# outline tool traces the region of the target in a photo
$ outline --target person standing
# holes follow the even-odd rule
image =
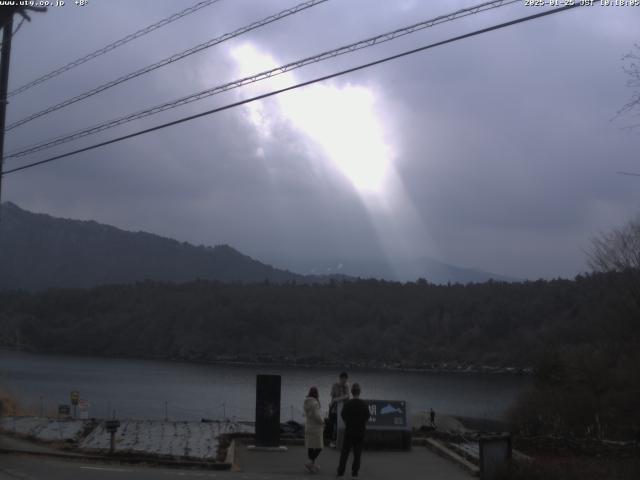
[[[432,409],[434,408],[430,408],[430,426],[435,429],[436,427],[435,421],[435,417],[436,415],[434,410]]]
[[[350,452],[353,448],[352,474],[352,478],[357,478],[359,472],[366,428],[366,424],[370,417],[369,409],[367,403],[359,398],[361,391],[360,387],[358,383],[354,383],[351,389],[352,399],[347,401],[342,409],[341,416],[345,423],[345,429],[338,469],[337,476],[343,477]]]
[[[318,390],[314,385],[310,389],[304,402],[305,426],[305,447],[307,448],[309,461],[304,467],[311,473],[317,473],[319,469],[315,462],[323,447],[323,440],[324,420],[321,414],[321,408]]]
[[[330,396],[331,398],[329,408],[329,421],[331,430],[330,433],[331,442],[330,444],[331,448],[335,448],[335,443],[337,435],[337,415],[338,403],[341,401],[345,401],[349,399],[349,393],[348,374],[344,371],[340,373],[338,382],[334,383],[332,387]]]

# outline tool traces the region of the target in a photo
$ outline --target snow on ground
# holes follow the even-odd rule
[[[121,452],[180,457],[187,457],[195,459],[214,459],[217,454],[219,435],[229,433],[254,433],[254,426],[246,422],[200,422],[141,420],[121,420],[116,436],[116,451]],[[39,440],[52,442],[63,441],[78,442],[78,449],[88,451],[108,451],[110,447],[110,434],[105,430],[104,420],[97,421],[95,427],[86,437],[80,438],[89,421],[68,419],[53,419],[37,417],[7,417],[0,419],[0,430],[29,436]]]
[[[60,419],[33,417],[5,417],[0,419],[0,430],[11,432],[36,438],[43,441],[77,441],[81,436],[86,420]]]
[[[212,423],[145,420],[122,420],[116,435],[115,448],[117,452],[140,453],[202,459],[212,459],[216,457],[218,446],[218,436],[224,433],[240,432],[253,433],[253,427],[242,424],[226,422],[210,422]],[[103,421],[84,439],[80,442],[79,449],[98,451],[108,450],[110,446],[110,434],[106,431]]]
[[[478,442],[465,442],[456,445],[457,447],[471,457],[479,460],[479,446]]]

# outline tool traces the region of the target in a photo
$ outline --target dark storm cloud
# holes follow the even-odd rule
[[[571,275],[585,268],[583,250],[590,235],[625,220],[637,211],[640,185],[614,172],[635,169],[638,136],[624,134],[610,118],[629,97],[619,59],[637,40],[638,8],[594,8],[566,13],[449,45],[329,82],[334,86],[359,85],[376,92],[376,107],[397,156],[395,163],[399,178],[426,231],[424,255],[520,277]],[[275,118],[272,138],[265,138],[250,121],[245,107],[6,177],[3,197],[27,208],[68,217],[94,219],[130,229],[147,230],[200,244],[228,243],[262,258],[306,257],[328,259],[385,255],[373,226],[375,216],[343,177],[316,157],[303,134],[278,118],[278,102],[264,102],[264,111]],[[475,2],[332,1],[193,56],[36,121],[9,134],[9,149],[80,128],[234,79],[240,72],[229,51],[248,42],[283,63],[467,6]],[[291,1],[224,0],[11,100],[9,122],[176,52],[295,4]],[[95,1],[81,9],[70,5],[36,17],[15,36],[11,84],[13,88],[47,71],[185,7],[189,3],[173,1]],[[515,5],[429,29],[393,42],[296,71],[295,80],[302,80],[535,11]],[[251,95],[239,89],[77,142],[81,146]],[[68,151],[70,144],[55,151]]]

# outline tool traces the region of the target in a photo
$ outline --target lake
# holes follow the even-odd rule
[[[137,418],[160,419],[166,416],[173,420],[189,420],[233,418],[253,421],[255,409],[255,390],[256,374],[282,374],[282,420],[302,420],[302,403],[309,387],[315,385],[319,388],[324,412],[328,404],[330,390],[339,372],[333,369],[282,367],[234,366],[131,359],[116,359],[74,356],[34,354],[0,349],[0,389],[12,394],[37,414],[43,409],[50,414],[56,412],[58,404],[69,403],[70,392],[78,389],[81,398],[89,401],[89,416],[104,417],[113,409],[120,418]],[[349,371],[351,382],[360,382],[364,398],[407,401],[411,411],[434,409],[438,413],[500,420],[514,400],[531,382],[531,378],[505,374],[425,373],[366,370]]]

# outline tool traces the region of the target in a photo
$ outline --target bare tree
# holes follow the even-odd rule
[[[628,75],[627,86],[632,89],[632,96],[628,103],[627,103],[617,112],[616,117],[625,114],[637,111],[636,115],[640,115],[640,43],[636,43],[633,50],[621,58],[624,62],[623,71]],[[640,124],[633,124],[626,127],[625,128],[630,130],[640,128]]]
[[[614,229],[610,232],[601,234],[591,239],[592,247],[588,254],[588,264],[594,271],[601,272],[610,272],[614,271],[621,272],[630,271],[628,272],[638,271],[640,274],[640,217],[630,221],[625,225],[619,228]]]
[[[621,291],[626,297],[628,301],[622,302],[620,306],[630,316],[635,319],[640,318],[640,216],[631,220],[623,226],[591,238],[591,248],[587,253],[589,267],[595,271],[603,273],[612,272],[617,272],[620,281]]]

